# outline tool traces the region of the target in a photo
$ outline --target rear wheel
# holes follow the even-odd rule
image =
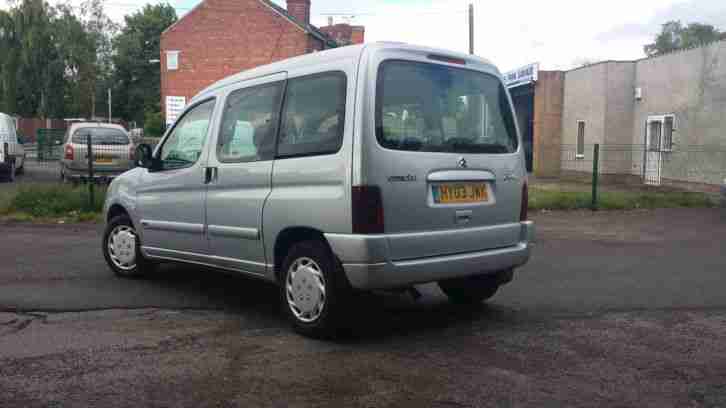
[[[14,159],[10,164],[7,175],[6,176],[6,180],[9,182],[14,182],[17,169],[16,171],[16,165]]]
[[[461,304],[473,304],[482,302],[494,296],[500,286],[508,281],[507,278],[511,281],[511,271],[506,271],[495,274],[487,275],[479,275],[453,279],[438,282],[438,286],[447,296],[451,302]]]
[[[318,338],[330,337],[335,335],[346,312],[345,304],[349,301],[350,291],[341,266],[328,247],[322,241],[305,241],[293,245],[282,264],[280,288],[280,298],[283,309],[297,332],[306,336]]]
[[[150,273],[156,264],[144,257],[140,250],[140,241],[137,233],[129,216],[124,214],[114,217],[107,225],[104,233],[102,247],[104,257],[109,266],[116,275],[122,277],[138,277]]]

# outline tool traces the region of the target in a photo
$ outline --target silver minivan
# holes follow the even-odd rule
[[[217,82],[197,95],[153,151],[148,145],[140,145],[136,154],[138,167],[115,179],[109,188],[105,208],[106,229],[103,238],[103,253],[113,272],[123,277],[148,273],[158,262],[171,261],[205,265],[278,283],[281,303],[296,330],[311,337],[333,334],[345,318],[355,290],[407,289],[418,283],[435,282],[453,302],[476,303],[493,296],[499,287],[512,279],[513,269],[528,262],[534,227],[527,219],[527,175],[510,97],[495,66],[477,57],[392,42],[345,47],[303,56],[246,71]]]

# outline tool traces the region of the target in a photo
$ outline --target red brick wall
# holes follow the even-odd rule
[[[310,18],[311,0],[286,0],[287,9],[288,13],[300,22],[308,24],[310,23]]]
[[[161,40],[161,74],[162,112],[164,112],[164,102],[167,95],[187,97],[187,101],[204,88],[218,80],[241,71],[310,52],[314,49],[322,49],[323,45],[300,28],[257,0],[207,0],[163,34]],[[179,51],[179,69],[174,71],[167,70],[166,53],[169,49]]]
[[[352,31],[351,40],[352,44],[360,44],[364,43],[365,39],[365,30],[364,26],[354,26],[352,27]]]
[[[32,143],[36,141],[37,131],[39,129],[48,128],[49,124],[51,129],[57,129],[66,130],[66,122],[61,119],[52,119],[44,120],[37,118],[18,118],[17,123],[17,129],[25,138],[28,143]]]
[[[564,93],[564,71],[539,71],[538,80],[535,86],[534,104],[533,167],[534,175],[543,177],[560,175],[561,150],[562,120]]]

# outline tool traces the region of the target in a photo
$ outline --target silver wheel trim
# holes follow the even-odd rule
[[[285,284],[287,302],[290,309],[298,320],[307,323],[317,320],[321,315],[324,309],[326,302],[326,291],[325,280],[321,269],[317,263],[311,259],[306,257],[302,257],[295,260],[289,268]]]
[[[133,270],[136,266],[136,233],[132,227],[125,225],[117,225],[108,236],[107,245],[107,251],[111,260],[115,266],[124,271]]]

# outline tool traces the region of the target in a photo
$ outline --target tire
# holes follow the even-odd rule
[[[26,160],[27,159],[23,158],[22,165],[16,169],[16,175],[20,175],[24,174],[24,168]]]
[[[348,309],[347,305],[350,301],[352,292],[339,262],[325,243],[321,241],[302,241],[292,246],[282,264],[280,287],[280,296],[281,306],[296,332],[308,337],[319,338],[330,338],[337,335]]]
[[[117,276],[125,278],[134,278],[143,276],[152,272],[155,268],[156,264],[144,257],[140,250],[140,242],[132,222],[128,215],[123,215],[115,216],[107,225],[103,234],[102,249],[105,259],[110,268]]]
[[[494,296],[498,289],[502,283],[502,278],[499,273],[491,275],[479,275],[442,281],[438,282],[438,286],[447,296],[452,303],[463,304],[475,304],[480,303]]]
[[[10,165],[10,167],[7,176],[7,181],[10,182],[14,182],[17,170],[15,166],[15,161],[13,160]]]

